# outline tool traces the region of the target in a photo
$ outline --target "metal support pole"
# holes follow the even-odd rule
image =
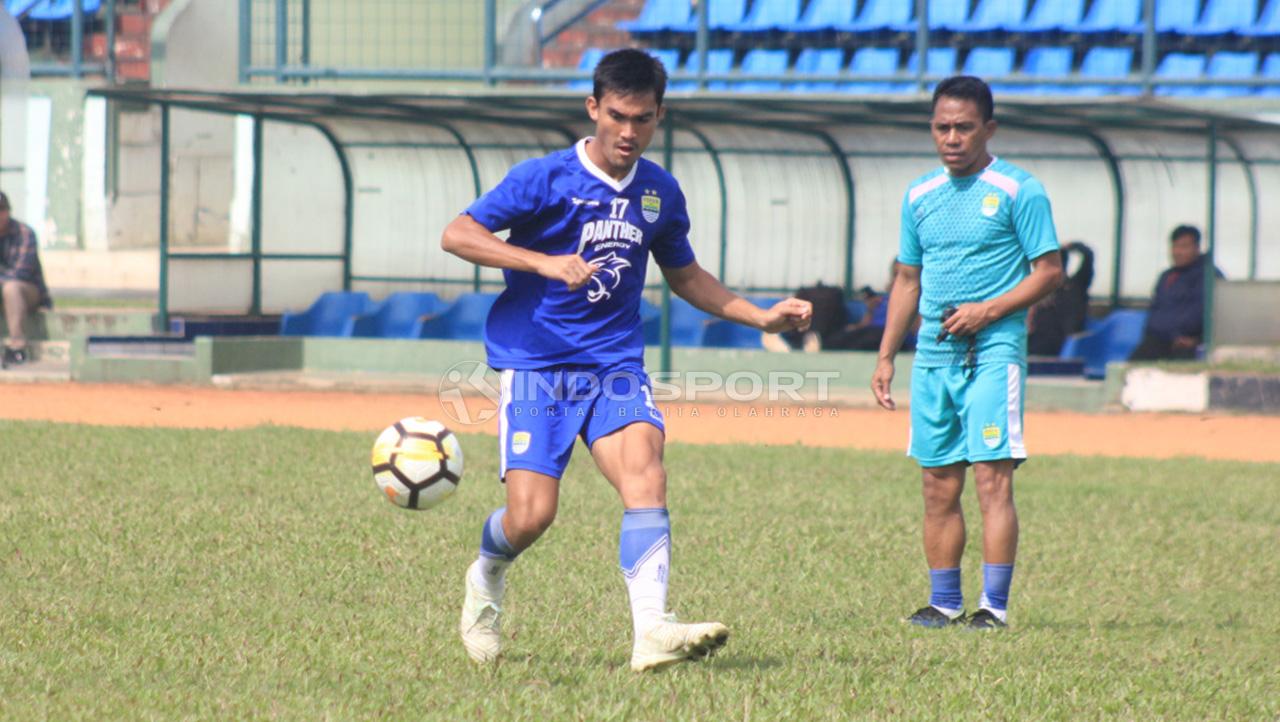
[[[245,84],[249,82],[248,70],[251,64],[252,0],[239,0],[238,27],[238,75],[240,84]]]
[[[82,0],[72,0],[71,32],[71,47],[72,77],[77,78],[83,77],[83,57],[84,13]]]
[[[1153,91],[1152,78],[1155,70],[1157,49],[1156,40],[1155,9],[1155,0],[1143,0],[1143,11],[1144,26],[1142,44],[1142,91],[1144,95],[1151,95]]]
[[[261,243],[262,219],[263,169],[263,141],[264,121],[261,116],[254,116],[253,133],[253,168],[251,198],[251,243],[252,265],[252,296],[250,313],[255,316],[261,314],[262,247]]]
[[[107,0],[105,6],[105,75],[108,83],[114,83],[116,67],[115,42],[115,34],[117,17],[116,12],[116,0]]]
[[[927,92],[928,88],[926,78],[928,70],[927,66],[929,42],[928,9],[928,0],[916,0],[916,17],[917,21],[916,36],[917,69],[916,73],[917,91],[923,94]]]
[[[275,27],[276,31],[275,66],[278,83],[283,83],[287,80],[284,71],[288,61],[288,0],[276,0]]]
[[[496,0],[484,0],[484,68],[485,84],[489,86],[495,85],[495,80],[492,73],[496,63],[496,27],[497,17]]]
[[[660,371],[668,375],[672,370],[671,327],[671,289],[664,275],[661,296],[660,337]],[[666,114],[664,133],[663,166],[668,173],[672,173],[674,160],[674,133],[675,119],[669,109]]]
[[[162,330],[168,330],[168,314],[169,214],[170,179],[169,157],[170,139],[170,110],[168,105],[161,104],[161,134],[160,159],[159,258],[160,258],[158,300],[158,313]]]
[[[1216,283],[1216,265],[1215,261],[1216,239],[1217,162],[1217,149],[1218,139],[1216,123],[1210,122],[1208,128],[1208,202],[1206,226],[1207,251],[1204,266],[1203,299],[1203,324],[1202,343],[1206,356],[1212,351],[1214,292]]]
[[[301,34],[300,65],[306,67],[310,67],[311,33],[311,0],[302,0],[301,7]],[[309,80],[303,79],[303,84],[307,84]]]
[[[709,35],[709,1],[699,2],[697,9],[697,24],[695,53],[697,58],[697,72],[698,76],[697,89],[706,91],[707,85],[705,78],[707,71],[709,46],[710,42]]]

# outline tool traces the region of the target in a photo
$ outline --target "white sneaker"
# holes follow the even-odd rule
[[[461,614],[460,627],[461,638],[468,654],[473,661],[482,664],[493,662],[501,652],[501,611],[502,591],[496,596],[490,596],[485,589],[475,583],[472,576],[474,567],[481,562],[477,560],[468,569],[466,575],[466,592]]]
[[[674,614],[667,614],[635,639],[631,661],[631,670],[639,672],[661,668],[680,661],[708,657],[727,642],[729,629],[718,622],[685,624],[677,622]]]

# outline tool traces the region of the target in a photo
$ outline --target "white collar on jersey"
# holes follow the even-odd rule
[[[621,193],[632,182],[639,166],[639,158],[627,176],[620,181],[614,179],[592,162],[586,152],[586,143],[595,139],[589,136],[578,141],[575,146],[578,158],[584,169],[616,191]]]
[[[984,167],[983,170],[978,173],[965,177],[977,177],[987,170],[988,170],[998,161],[998,157],[993,154],[987,166]],[[944,174],[950,177],[950,169],[943,165]]]

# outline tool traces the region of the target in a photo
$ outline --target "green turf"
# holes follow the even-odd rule
[[[437,511],[417,513],[395,509],[377,493],[365,469],[371,436],[270,428],[230,432],[113,429],[0,422],[6,458],[0,477],[0,719],[391,719],[664,720],[908,718],[1275,719],[1280,713],[1280,466],[1184,461],[1157,462],[1071,458],[1036,458],[1018,477],[1022,548],[1013,588],[1011,630],[990,634],[912,629],[898,620],[924,601],[927,585],[918,535],[919,494],[915,468],[901,455],[759,446],[671,447],[668,454],[675,539],[672,603],[686,618],[723,620],[734,630],[728,646],[711,661],[638,677],[627,669],[630,631],[624,588],[616,567],[617,502],[580,452],[566,478],[559,522],[511,571],[505,661],[494,669],[473,668],[454,632],[463,570],[473,557],[483,516],[500,502],[493,439],[464,436],[469,472],[460,493]],[[965,562],[965,592],[972,602],[980,580],[978,548],[971,546]]]

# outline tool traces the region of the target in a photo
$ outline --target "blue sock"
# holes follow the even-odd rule
[[[480,555],[490,559],[501,560],[509,562],[514,560],[518,554],[509,543],[503,530],[502,521],[506,511],[505,506],[493,512],[488,518],[483,528],[480,547]]]
[[[939,608],[949,610],[961,610],[963,606],[963,597],[961,587],[961,569],[957,567],[946,569],[933,569],[929,570],[931,585],[930,605]]]
[[[1014,564],[983,564],[983,591],[979,606],[996,611],[1006,611]]]
[[[663,508],[629,509],[624,511],[621,527],[619,549],[619,561],[624,574],[630,576],[634,575],[643,558],[666,536],[669,544],[670,532],[669,512]]]

